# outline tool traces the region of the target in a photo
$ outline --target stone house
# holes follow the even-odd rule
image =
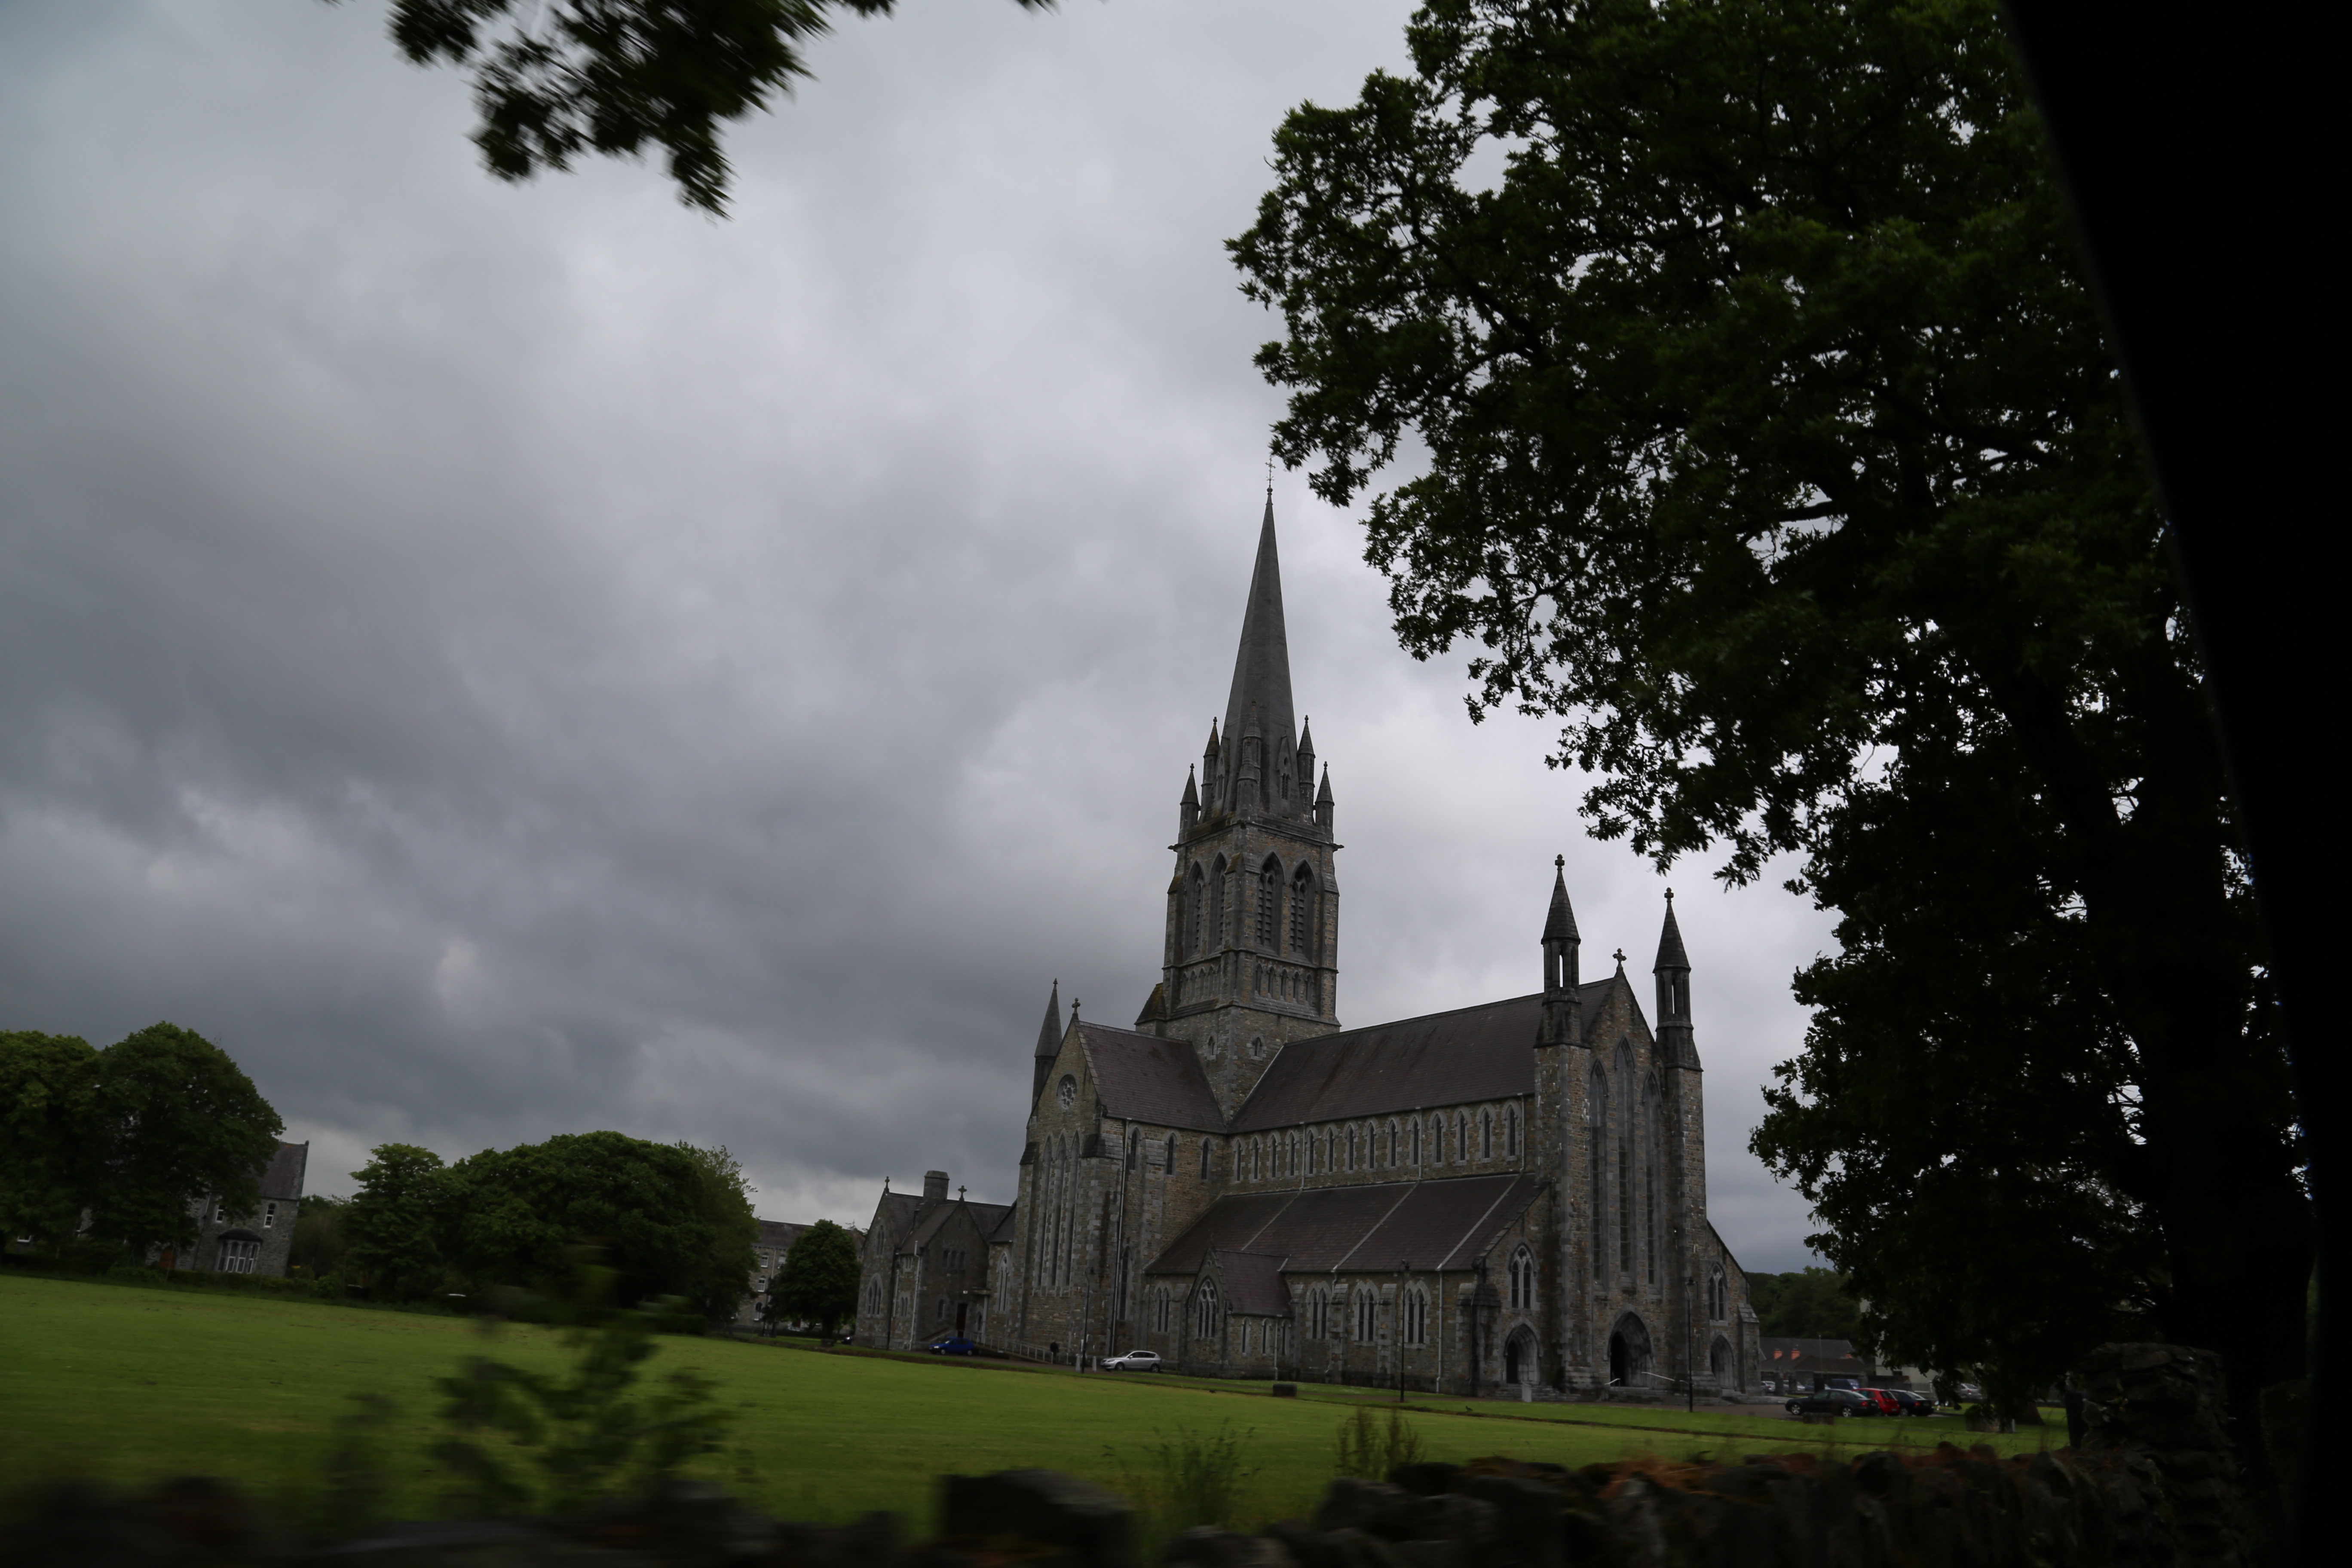
[[[921,1196],[885,1191],[864,1239],[861,1292],[856,1324],[857,1342],[892,1349],[917,1349],[952,1335],[994,1343],[988,1318],[991,1243],[1011,1215],[1011,1205],[971,1202],[960,1187],[952,1199],[948,1196],[949,1174],[937,1170],[926,1173]]]
[[[166,1247],[154,1260],[159,1267],[285,1278],[289,1270],[290,1251],[305,1182],[309,1144],[280,1142],[273,1157],[259,1173],[259,1206],[253,1214],[231,1214],[218,1198],[205,1197],[189,1205],[198,1219],[199,1236],[195,1243],[184,1251]]]
[[[1613,973],[1584,981],[1577,925],[1559,858],[1528,994],[1351,1031],[1339,1020],[1335,799],[1307,728],[1294,721],[1274,519],[1268,500],[1225,712],[1181,796],[1160,979],[1131,1028],[1062,1017],[1056,985],[1033,1056],[1032,1108],[1013,1206],[949,1202],[944,1173],[930,1173],[922,1199],[885,1192],[868,1238],[859,1331],[869,1342],[914,1343],[952,1319],[977,1340],[1018,1354],[1071,1357],[1148,1347],[1186,1370],[1539,1397],[1748,1390],[1759,1377],[1758,1328],[1742,1270],[1706,1215],[1703,1107],[1688,959],[1669,895],[1651,975],[1655,1025],[1617,952]]]

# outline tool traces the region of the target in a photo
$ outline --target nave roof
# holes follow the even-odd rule
[[[1362,1116],[1382,1115],[1533,1093],[1535,1087],[1534,1047],[1541,1019],[1540,993],[1287,1043],[1283,1047],[1232,1123],[1236,1134]],[[1588,1032],[1616,975],[1580,985],[1577,998]]]
[[[1146,1268],[1146,1274],[1195,1274],[1211,1250],[1279,1258],[1283,1272],[1394,1271],[1410,1263],[1415,1271],[1467,1268],[1530,1203],[1543,1183],[1532,1174],[1507,1174],[1324,1188],[1279,1194],[1229,1194],[1222,1198]]]

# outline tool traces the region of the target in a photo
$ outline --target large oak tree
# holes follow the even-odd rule
[[[1440,0],[1411,25],[1412,76],[1372,75],[1353,105],[1295,110],[1276,134],[1276,184],[1234,251],[1248,294],[1281,312],[1286,334],[1258,363],[1290,396],[1276,444],[1334,504],[1369,496],[1370,560],[1390,575],[1398,636],[1420,658],[1470,644],[1473,715],[1506,706],[1566,721],[1557,762],[1590,770],[1591,827],[1665,862],[1713,849],[1734,884],[1797,851],[1802,889],[1838,913],[1841,950],[1798,977],[1815,1020],[1753,1143],[1816,1205],[1822,1248],[1869,1304],[1863,1331],[1896,1357],[1984,1370],[2012,1405],[2101,1338],[2153,1332],[2225,1352],[2244,1416],[2260,1384],[2299,1373],[2312,1237],[2294,1108],[2205,685],[2153,492],[2018,68],[1989,0],[1590,0],[1509,4]]]

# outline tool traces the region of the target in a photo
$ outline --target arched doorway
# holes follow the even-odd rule
[[[1505,1382],[1530,1386],[1539,1380],[1539,1357],[1535,1336],[1526,1325],[1520,1325],[1507,1337],[1504,1349]]]
[[[1627,1313],[1618,1321],[1609,1338],[1609,1381],[1611,1384],[1630,1386],[1643,1379],[1651,1369],[1652,1354],[1650,1337],[1646,1327],[1635,1314]]]
[[[1713,1341],[1709,1355],[1710,1370],[1720,1386],[1729,1373],[1731,1357],[1730,1347],[1727,1340],[1719,1336]]]

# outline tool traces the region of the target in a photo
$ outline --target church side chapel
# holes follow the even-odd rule
[[[1338,1011],[1339,893],[1332,786],[1293,707],[1274,519],[1269,495],[1224,716],[1181,794],[1160,979],[1131,1028],[1063,1016],[1055,984],[1033,1058],[1032,1107],[1013,1205],[969,1205],[933,1171],[921,1199],[886,1192],[869,1230],[858,1332],[865,1342],[915,1349],[954,1331],[1013,1354],[1069,1359],[1147,1348],[1184,1372],[1392,1386],[1443,1394],[1593,1398],[1744,1392],[1759,1378],[1758,1324],[1739,1267],[1707,1219],[1701,1072],[1692,1021],[1691,966],[1668,899],[1652,973],[1654,1027],[1617,952],[1612,973],[1587,982],[1561,858],[1538,941],[1540,991],[1369,1028],[1342,1029]]]

